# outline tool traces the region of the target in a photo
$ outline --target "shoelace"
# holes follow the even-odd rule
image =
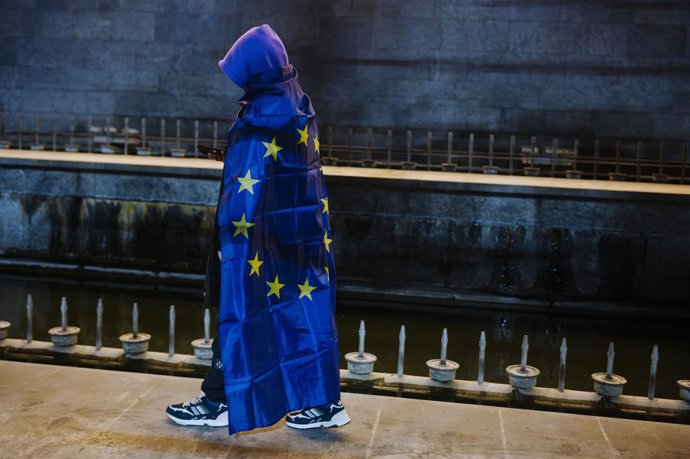
[[[193,399],[187,402],[184,402],[182,406],[185,407],[193,405],[196,405],[201,403],[201,396],[198,396]]]

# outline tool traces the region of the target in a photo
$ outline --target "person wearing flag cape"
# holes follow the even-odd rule
[[[168,406],[166,412],[170,419],[181,425],[228,426],[230,434],[272,425],[287,415],[286,425],[297,428],[330,427],[345,425],[350,419],[340,399],[338,331],[335,322],[335,269],[333,259],[328,197],[319,157],[319,135],[314,108],[297,81],[297,70],[290,64],[283,42],[267,24],[249,30],[236,41],[219,64],[227,76],[244,91],[240,111],[228,134],[228,144],[224,164],[205,290],[206,303],[219,306],[218,336],[213,342],[214,357],[200,396],[187,402]]]

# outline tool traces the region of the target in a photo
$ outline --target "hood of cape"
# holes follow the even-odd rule
[[[223,59],[218,62],[219,67],[233,82],[245,91],[239,102],[242,107],[238,115],[238,123],[260,127],[277,128],[286,124],[295,116],[309,118],[316,115],[309,98],[302,90],[297,80],[297,71],[289,62],[287,52],[281,39],[271,27],[265,24],[251,29],[236,40]]]

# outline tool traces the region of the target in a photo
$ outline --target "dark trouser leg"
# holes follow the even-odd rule
[[[224,380],[223,367],[220,358],[220,347],[219,338],[214,339],[212,344],[213,356],[211,367],[201,385],[201,390],[204,392],[208,399],[214,402],[221,402],[226,403],[225,386]]]

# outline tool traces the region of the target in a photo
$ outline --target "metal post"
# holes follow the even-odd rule
[[[397,377],[400,378],[403,376],[404,364],[404,356],[406,335],[405,334],[405,326],[401,325],[399,336],[398,364],[397,365]]]
[[[102,344],[102,329],[103,307],[103,303],[102,298],[98,298],[97,310],[96,333],[96,342],[95,347],[97,351],[101,350]]]
[[[371,161],[372,157],[371,156],[372,138],[373,134],[372,128],[368,128],[367,131],[367,160]]]
[[[166,122],[164,118],[161,118],[160,130],[161,156],[164,156],[165,152],[165,139],[166,133],[165,135]],[[214,147],[216,146],[215,139],[214,137]]]
[[[194,124],[194,153],[195,157],[198,153],[199,137],[199,121],[195,119]]]
[[[494,134],[490,134],[489,141],[489,166],[493,168],[493,164],[494,148],[495,138]]]
[[[522,372],[526,371],[527,361],[528,351],[529,347],[528,340],[528,335],[524,335],[523,338],[521,349],[521,361],[520,368]]]
[[[659,358],[659,354],[658,345],[654,345],[651,355],[650,377],[649,381],[648,396],[647,394],[648,399],[653,400],[655,396],[655,392],[657,376],[657,369]]]
[[[204,343],[207,344],[210,342],[210,324],[211,320],[210,315],[210,309],[206,307],[204,315]]]
[[[180,144],[181,126],[181,122],[178,118],[176,121],[176,148],[180,149]]]
[[[427,135],[427,166],[430,171],[431,166],[432,146],[433,141],[432,136],[432,132],[428,130]]]
[[[600,154],[600,140],[596,139],[594,143],[594,155],[593,174],[593,178],[596,180],[598,176],[599,154]]]
[[[659,169],[658,173],[663,175],[664,163],[664,146],[665,148],[664,142],[660,142],[659,151]]]
[[[137,338],[138,334],[139,324],[139,316],[138,305],[135,301],[135,303],[133,303],[132,318],[132,334],[133,338]]]
[[[353,130],[350,126],[347,131],[347,138],[348,160],[348,166],[352,166],[352,158],[353,150],[352,152],[353,134]]]
[[[141,117],[141,131],[142,147],[146,147],[146,135],[147,121],[145,117]]]
[[[61,314],[61,325],[62,331],[66,331],[67,329],[67,302],[66,297],[62,297],[61,300],[61,304],[60,308]]]
[[[486,339],[485,332],[481,331],[480,335],[479,346],[478,375],[477,378],[477,382],[480,386],[484,384],[485,360]]]
[[[34,144],[38,145],[40,142],[40,114],[37,113],[35,116],[35,139]]]
[[[621,140],[616,142],[615,153],[615,171],[616,173],[620,173],[620,164],[621,156],[622,144]]]
[[[641,140],[637,142],[636,155],[636,173],[637,181],[640,181],[641,175],[641,163],[643,154],[644,144]]]
[[[474,140],[474,134],[470,133],[469,139],[468,152],[468,172],[470,173],[472,172],[473,162]]]
[[[407,130],[406,145],[406,154],[407,152],[406,160],[408,163],[411,162],[412,139],[412,132],[411,130]]]
[[[87,131],[88,129],[87,136],[87,152],[91,153],[92,148],[92,128],[93,120],[92,115],[88,115],[88,122]]]
[[[537,152],[536,137],[532,136],[530,140],[530,145],[531,143],[529,162],[529,167],[533,167],[534,165],[534,156]]]
[[[69,141],[70,145],[74,145],[74,138],[75,122],[74,115],[70,115],[70,123],[69,127],[70,133]]]
[[[577,171],[577,161],[579,153],[579,139],[575,139],[574,141],[573,148],[573,162],[572,167],[573,171]]]
[[[26,334],[26,344],[31,343],[33,339],[33,328],[32,324],[33,312],[33,302],[32,295],[28,294],[26,306],[27,319]]]
[[[552,146],[551,167],[551,177],[555,177],[555,165],[556,157],[558,149],[558,138],[554,138],[552,142]]]
[[[564,337],[561,344],[560,351],[559,379],[558,392],[564,392],[565,384],[566,365],[567,351],[567,345],[566,338]]]
[[[109,146],[110,144],[110,117],[106,117],[106,125],[105,127],[106,131],[105,135],[106,141],[106,145]]]
[[[327,129],[328,145],[329,143],[328,150],[328,156],[332,158],[333,148],[333,127],[329,126]]]
[[[54,112],[53,114],[52,133],[52,149],[53,151],[57,151],[57,116]]]
[[[686,143],[687,144],[683,144],[682,151],[683,151],[682,156],[682,160],[681,179],[681,183],[684,184],[685,182],[686,174],[686,170],[688,151],[688,144]]]
[[[22,150],[22,140],[23,120],[23,116],[21,113],[17,115],[17,139],[18,149]]]
[[[447,148],[448,156],[447,163],[450,164],[452,163],[453,143],[453,132],[449,130],[448,135]]]
[[[607,373],[606,378],[610,380],[613,376],[613,370],[615,354],[614,347],[614,343],[610,342],[607,354]]]
[[[213,123],[213,145],[211,145],[215,148],[217,148],[218,130],[218,123],[219,122],[215,121]]]
[[[447,328],[444,328],[443,331],[441,341],[441,345],[440,364],[442,365],[446,365],[447,355],[448,335]]]
[[[514,170],[514,154],[516,141],[516,137],[513,135],[511,135],[510,140],[509,162],[509,174],[512,175]]]
[[[358,334],[359,334],[358,356],[361,358],[364,358],[364,351],[365,335],[366,333],[365,328],[365,324],[364,320],[361,320]]]
[[[128,150],[129,142],[128,144],[129,130],[129,118],[125,116],[124,121],[124,155],[128,155]]]
[[[392,130],[388,129],[390,130],[387,130],[387,167],[391,168],[392,156]]]
[[[173,357],[175,353],[175,317],[176,319],[175,306],[170,304],[169,313],[169,343],[168,356]]]

